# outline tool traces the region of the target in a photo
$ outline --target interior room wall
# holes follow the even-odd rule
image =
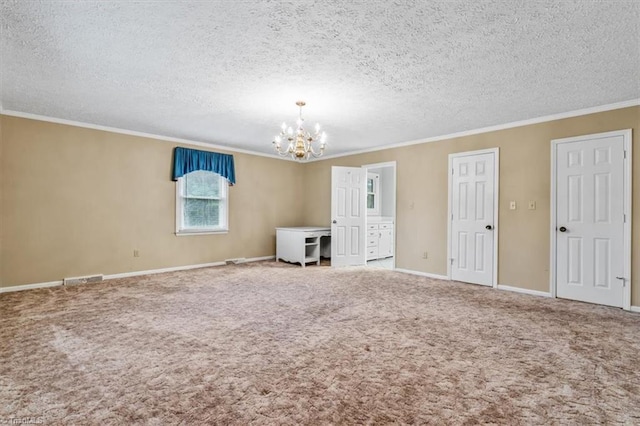
[[[301,179],[303,165],[267,157],[229,152],[234,155],[238,183],[229,190],[229,230],[228,234],[175,236],[175,184],[171,179],[172,154],[175,143],[134,136],[2,115],[0,119],[1,183],[0,228],[0,287],[55,281],[68,277],[100,273],[111,274],[215,262],[231,258],[271,256],[275,254],[275,226],[299,226],[303,224],[303,199],[299,196],[306,190]],[[139,250],[140,257],[133,257],[133,249]]]
[[[314,224],[330,225],[331,166],[358,166],[390,161],[397,161],[396,264],[397,268],[442,275],[447,273],[447,230],[448,154],[496,147],[500,147],[499,263],[498,270],[498,284],[545,292],[549,292],[550,231],[551,140],[555,139],[632,128],[634,140],[638,140],[640,129],[640,107],[631,107],[428,143],[418,144],[314,162],[306,165],[303,170],[306,182],[313,182],[316,191],[306,193],[304,217]],[[633,190],[632,305],[640,307],[640,147],[635,143],[633,154]],[[529,199],[537,202],[537,210],[525,209]],[[509,210],[510,200],[517,201],[518,210]],[[424,251],[428,253],[427,259],[421,258]]]
[[[381,216],[388,217],[393,217],[394,190],[395,192],[394,181],[394,175],[392,167],[380,167],[380,190],[383,195],[381,199]]]

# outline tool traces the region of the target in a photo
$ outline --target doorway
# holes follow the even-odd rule
[[[368,267],[382,268],[391,270],[395,269],[396,202],[396,161],[371,164],[362,166],[366,171],[366,263]]]
[[[630,309],[631,259],[631,130],[625,130],[556,140],[552,140],[551,271],[551,294],[556,297]]]
[[[498,214],[499,174],[499,148],[484,150],[449,154],[449,180],[448,251],[449,255],[448,276],[452,280],[497,287]]]

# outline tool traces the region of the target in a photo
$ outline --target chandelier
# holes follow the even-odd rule
[[[296,122],[297,126],[295,130],[283,122],[280,134],[276,136],[273,142],[275,149],[280,156],[289,156],[296,160],[307,160],[312,157],[317,158],[323,155],[326,143],[326,132],[320,132],[320,125],[316,123],[315,127],[315,131],[313,135],[303,128],[304,119],[302,117],[302,107],[307,104],[303,101],[299,101],[295,103],[299,108],[299,116]],[[320,142],[317,151],[313,146],[315,142]],[[285,143],[284,147],[281,145]]]

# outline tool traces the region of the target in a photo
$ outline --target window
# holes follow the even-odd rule
[[[210,233],[224,232],[228,231],[228,183],[226,179],[214,172],[198,170],[184,175],[177,180],[176,209],[176,234],[183,234]]]
[[[368,215],[380,215],[379,198],[379,175],[376,173],[367,173],[367,211]]]

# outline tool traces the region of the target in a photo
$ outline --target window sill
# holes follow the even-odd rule
[[[190,231],[186,231],[182,230],[184,231],[179,231],[174,234],[177,236],[181,236],[202,235],[208,235],[223,234],[227,234],[229,230],[222,230]]]

